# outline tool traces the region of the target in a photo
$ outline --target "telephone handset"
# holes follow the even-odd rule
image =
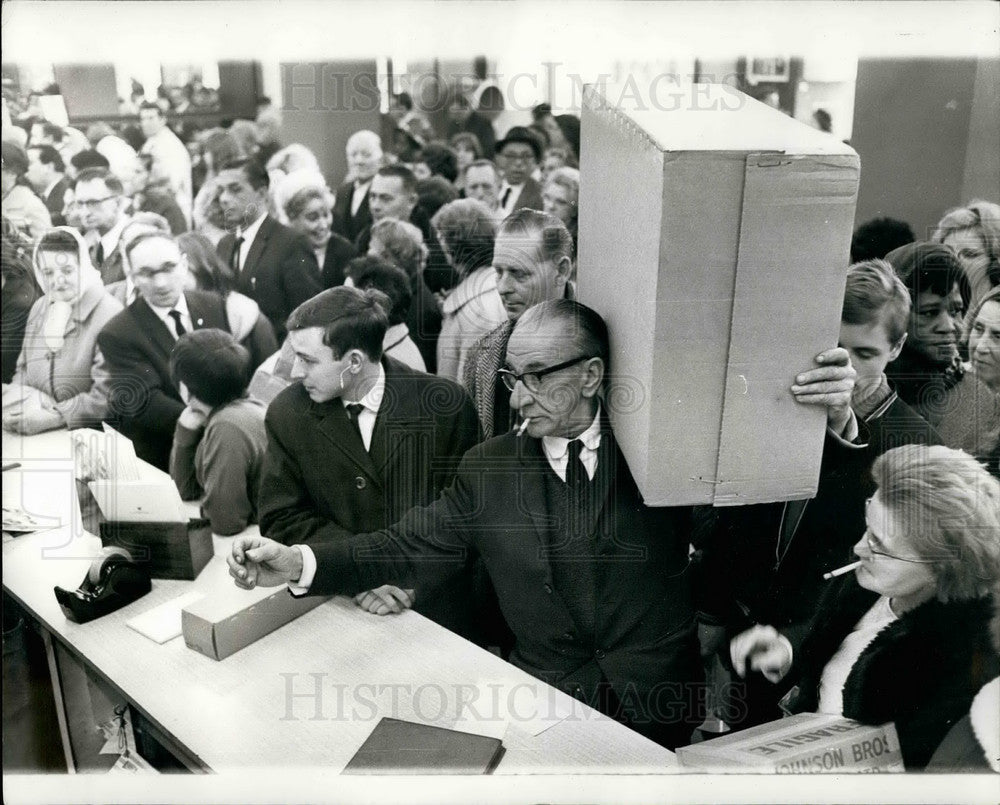
[[[53,588],[56,598],[67,618],[78,623],[84,623],[112,612],[136,600],[151,590],[151,582],[148,570],[136,564],[129,552],[119,547],[105,547],[93,562],[78,589],[71,591],[58,587]]]

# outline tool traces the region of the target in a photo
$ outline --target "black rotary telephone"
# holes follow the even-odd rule
[[[81,624],[110,613],[140,598],[151,590],[151,582],[148,570],[136,564],[128,551],[118,547],[105,547],[91,565],[85,578],[78,588],[72,592],[57,586],[53,589],[58,602],[67,619]]]

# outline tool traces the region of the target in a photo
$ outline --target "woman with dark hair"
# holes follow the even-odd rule
[[[458,176],[458,164],[456,155],[446,144],[439,142],[430,142],[421,149],[414,159],[413,170],[414,174],[418,180],[428,179],[434,176],[441,176],[450,183],[454,183]]]
[[[550,147],[565,148],[571,148],[570,144],[566,139],[561,128],[553,115],[551,104],[543,103],[534,107],[531,112],[532,116],[532,128],[537,129],[544,133],[544,138]]]
[[[226,234],[224,215],[218,203],[218,188],[215,180],[222,166],[244,155],[236,139],[229,132],[216,128],[205,135],[201,147],[201,160],[199,164],[203,169],[203,178],[194,200],[192,214],[193,228],[207,237],[214,245]]]
[[[32,305],[25,329],[24,339],[11,385],[4,390],[3,425],[6,429],[26,435],[62,428],[98,426],[108,413],[108,394],[110,378],[97,343],[97,336],[106,323],[122,310],[122,305],[105,290],[98,270],[92,265],[87,247],[79,233],[70,227],[57,227],[43,236],[34,251],[35,276],[46,293]]]
[[[483,157],[482,147],[476,135],[469,132],[460,132],[451,138],[449,145],[456,158],[458,177],[452,182],[459,191],[464,187],[464,171],[473,162]]]
[[[761,672],[771,683],[798,683],[787,698],[791,712],[813,711],[843,716],[867,724],[894,723],[906,770],[923,769],[952,725],[967,712],[974,697],[986,681],[997,674],[999,659],[990,639],[988,628],[993,608],[990,593],[995,586],[1000,566],[1000,485],[969,454],[939,446],[909,445],[886,451],[871,468],[877,487],[866,508],[867,529],[853,549],[859,561],[831,583],[799,648],[772,627],[757,625],[733,639],[729,647],[733,666],[740,677],[748,670]]]
[[[231,334],[219,329],[205,328],[186,333],[178,339],[171,354],[170,371],[185,403],[175,427],[169,466],[171,476],[184,500],[202,499],[201,511],[210,520],[213,533],[223,536],[236,534],[257,521],[258,492],[267,440],[264,424],[265,406],[247,395],[251,364],[250,354]]]
[[[580,154],[581,126],[580,119],[576,115],[568,114],[560,114],[554,118],[562,133],[564,139],[573,153],[576,159],[579,160]]]
[[[945,445],[968,452],[991,464],[995,471],[1000,445],[1000,397],[967,371],[961,359],[959,350],[962,325],[969,295],[968,277],[954,252],[943,244],[913,243],[891,251],[885,258],[910,292],[912,303],[908,335],[899,358],[888,365],[886,373],[897,389],[901,399],[916,410],[937,432]]]
[[[2,253],[0,257],[0,267],[2,271],[2,295],[0,299],[0,324],[2,328],[0,347],[2,358],[2,381],[5,385],[12,380],[24,338],[29,311],[42,292],[35,279],[30,263],[31,245],[29,240],[3,217],[2,222]]]
[[[442,305],[443,322],[437,348],[437,375],[461,382],[467,353],[476,342],[508,318],[497,288],[497,278],[492,266],[496,229],[492,214],[482,203],[471,199],[459,199],[444,206],[436,213],[431,222],[447,260],[459,276],[459,282],[447,295]]]
[[[231,269],[220,257],[207,238],[199,233],[189,232],[176,237],[177,246],[188,261],[188,289],[207,291],[217,294],[224,299],[227,319],[230,331],[237,342],[244,343],[253,350],[255,358],[259,360],[273,353],[276,347],[271,322],[261,311],[256,301],[234,290],[236,282]]]
[[[363,291],[373,288],[385,294],[389,298],[390,308],[388,312],[389,326],[383,339],[383,354],[421,372],[427,372],[425,363],[418,348],[410,336],[406,320],[409,314],[413,294],[410,280],[405,271],[387,260],[371,256],[354,258],[347,268],[353,286]]]
[[[315,253],[320,270],[320,281],[323,289],[343,285],[346,275],[346,264],[358,254],[352,243],[332,230],[332,214],[333,196],[327,187],[322,174],[312,170],[298,170],[290,173],[280,179],[273,188],[274,199],[280,221],[304,235]]]

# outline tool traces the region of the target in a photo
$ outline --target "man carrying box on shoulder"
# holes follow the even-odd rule
[[[284,546],[262,538],[237,538],[229,559],[230,573],[242,587],[288,583],[299,594],[354,593],[386,579],[404,587],[415,578],[434,578],[462,572],[469,554],[481,556],[516,641],[510,660],[529,673],[586,702],[668,748],[685,744],[704,715],[699,704],[703,689],[688,571],[689,508],[646,508],[613,435],[603,398],[609,351],[607,325],[592,309],[566,299],[541,303],[521,315],[511,335],[501,376],[511,392],[509,405],[521,415],[523,427],[478,445],[466,454],[453,483],[432,506],[411,510],[392,528],[317,546]],[[830,365],[806,373],[809,383],[821,383],[828,393],[850,393],[853,375],[842,352],[827,352]]]

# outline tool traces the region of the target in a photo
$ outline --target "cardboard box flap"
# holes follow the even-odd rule
[[[714,504],[728,505],[808,498],[815,494],[825,438],[825,408],[798,404],[789,391],[797,372],[816,366],[813,356],[836,345],[841,306],[829,303],[843,298],[850,245],[842,236],[853,224],[857,169],[856,157],[831,157],[820,165],[813,159],[752,154],[747,156],[732,315]],[[802,293],[803,265],[809,264],[809,293]],[[793,465],[787,460],[792,454],[804,457]]]
[[[678,80],[654,82],[647,86],[613,84],[585,85],[583,101],[585,107],[618,117],[620,126],[634,128],[637,136],[644,137],[663,151],[771,151],[790,154],[854,154],[853,149],[831,135],[808,126],[726,84],[708,83],[702,84]],[[738,112],[738,125],[733,124]]]

